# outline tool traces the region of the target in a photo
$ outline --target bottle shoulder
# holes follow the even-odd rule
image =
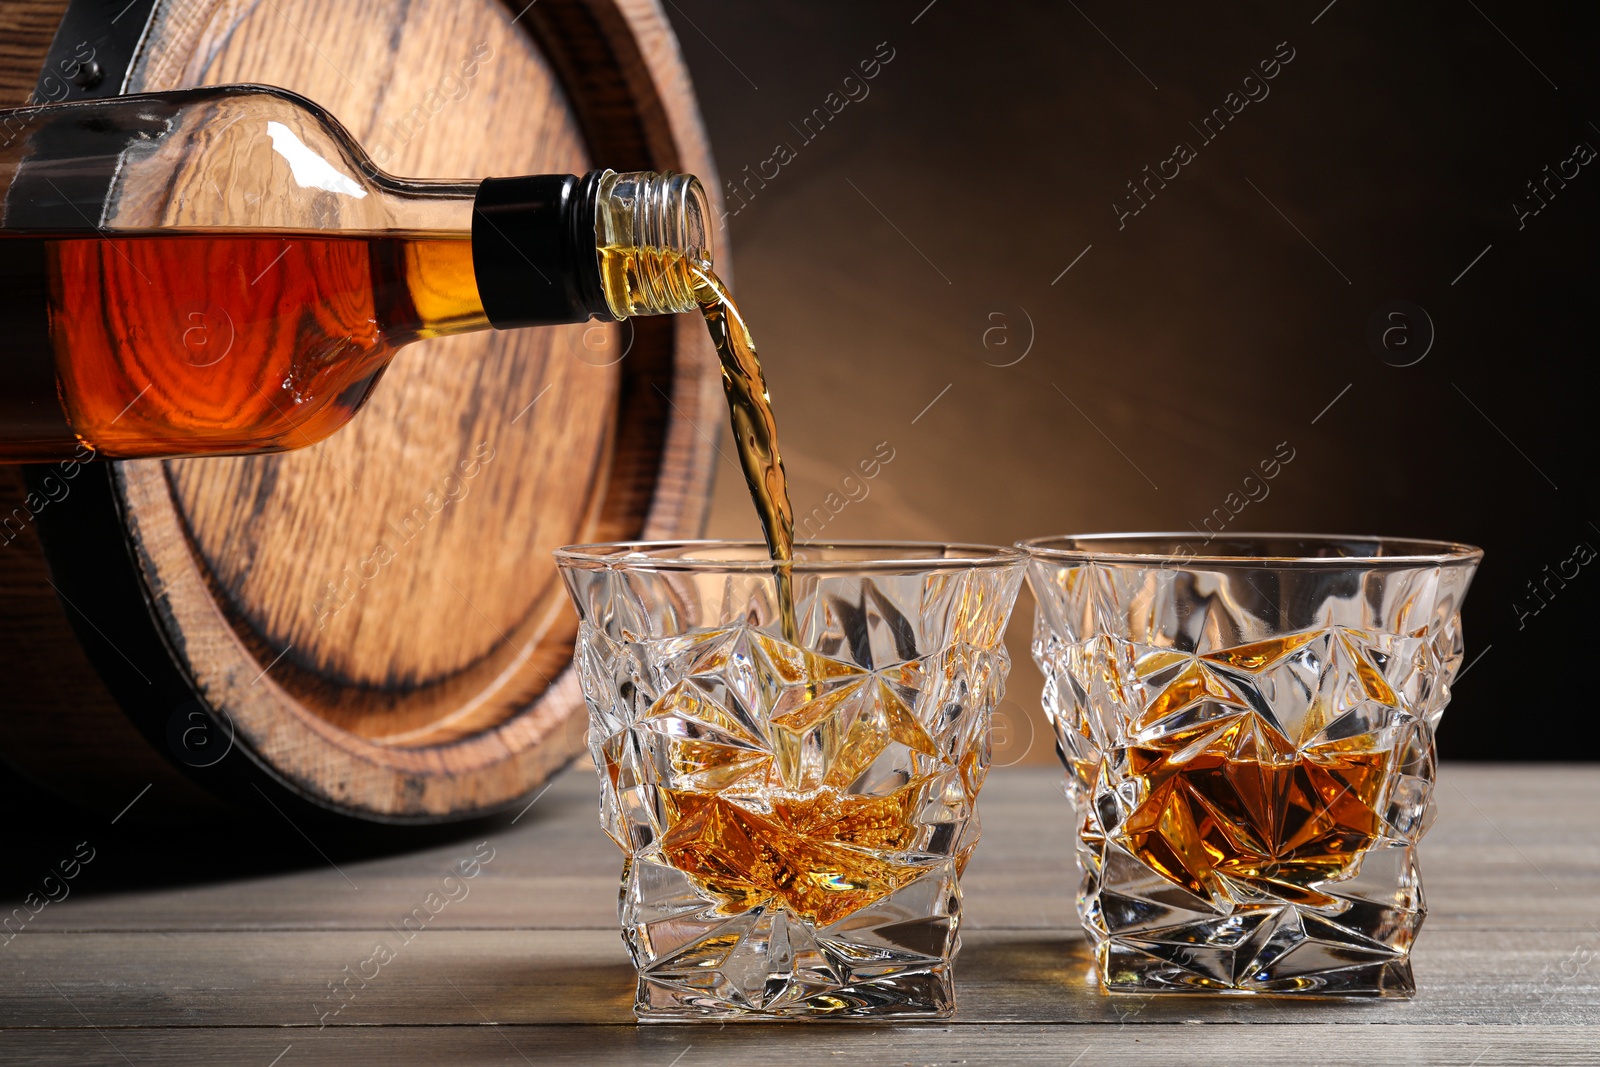
[[[376,167],[353,135],[326,108],[295,92],[269,85],[229,85],[46,106],[0,113],[0,225],[11,231],[93,229],[124,232],[232,230],[388,234],[464,235],[469,229],[474,182],[415,182],[389,176]]]

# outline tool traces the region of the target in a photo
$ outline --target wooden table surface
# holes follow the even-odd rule
[[[1422,848],[1430,915],[1414,957],[1419,993],[1413,1001],[1317,1003],[1291,1000],[1107,997],[1096,990],[1073,910],[1072,822],[1053,769],[997,769],[982,793],[983,841],[964,881],[967,911],[957,972],[960,1008],[951,1022],[918,1025],[636,1026],[631,1016],[632,972],[617,932],[615,905],[620,856],[598,828],[592,771],[569,769],[522,815],[398,854],[315,841],[286,827],[281,842],[258,830],[81,831],[93,854],[65,889],[0,946],[0,1063],[236,1063],[286,1067],[317,1063],[638,1063],[668,1067],[768,1063],[1035,1063],[1082,1067],[1183,1062],[1421,1064],[1600,1064],[1600,771],[1579,767],[1451,765],[1441,771],[1438,820]],[[36,837],[7,863],[8,909],[78,845],[60,835]],[[374,977],[342,1003],[329,985],[361,970]],[[445,880],[457,861],[486,856],[474,878]],[[379,939],[397,948],[386,962],[367,964]],[[402,919],[418,909],[429,918],[403,938]]]

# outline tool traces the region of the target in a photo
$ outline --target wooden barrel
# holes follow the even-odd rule
[[[700,323],[679,318],[483,334],[426,341],[402,351],[355,422],[317,447],[277,456],[0,468],[0,738],[0,755],[29,778],[110,814],[139,797],[129,818],[244,805],[293,819],[324,812],[373,822],[436,822],[515,808],[580,750],[586,722],[570,658],[575,624],[549,553],[557,545],[594,539],[695,536],[703,526],[721,401],[715,361]],[[413,177],[461,178],[610,168],[687,170],[718,188],[678,46],[655,0],[134,0],[13,0],[0,6],[0,103],[239,82],[281,85],[328,107],[390,172]],[[105,36],[114,18],[133,20],[137,33]]]

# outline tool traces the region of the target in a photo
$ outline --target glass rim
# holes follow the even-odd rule
[[[553,555],[561,568],[770,573],[782,567],[798,573],[977,570],[1021,566],[1029,557],[1018,548],[965,542],[886,540],[846,540],[795,543],[796,553],[838,550],[852,550],[869,553],[865,558],[797,558],[783,565],[768,557],[765,542],[750,540],[685,539],[677,540],[605,542],[570,545],[554,550]],[[757,553],[749,559],[716,554],[731,549]],[[907,554],[896,556],[871,557],[873,551],[892,552],[897,550]],[[672,555],[668,553],[705,550],[705,555]]]
[[[1140,566],[1152,564],[1243,566],[1256,565],[1326,567],[1363,566],[1367,567],[1436,566],[1475,564],[1482,560],[1484,550],[1471,544],[1441,540],[1361,534],[1250,532],[1208,538],[1189,532],[1113,532],[1105,533],[1047,536],[1016,541],[1014,546],[1032,559],[1066,562]],[[1205,551],[1217,540],[1239,543],[1253,543],[1268,548],[1287,544],[1345,546],[1354,543],[1373,546],[1379,551],[1344,555],[1313,556],[1309,555]],[[1150,550],[1095,548],[1094,542],[1146,543]],[[1187,555],[1176,550],[1198,541],[1203,549]]]

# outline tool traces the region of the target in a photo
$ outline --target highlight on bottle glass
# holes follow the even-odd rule
[[[775,563],[762,543],[684,542],[574,546],[555,553],[579,616],[577,665],[590,715],[589,747],[601,779],[601,824],[625,854],[618,915],[638,973],[636,1014],[652,1021],[948,1015],[954,1010],[952,971],[961,917],[960,875],[978,842],[976,799],[989,764],[989,717],[1002,696],[1009,663],[1002,636],[1022,579],[1023,557],[1013,550],[970,545],[853,543],[798,546],[792,563]]]
[[[1470,546],[1444,542],[1358,537],[1265,534],[1203,540],[1182,534],[1112,534],[1022,541],[1037,605],[1033,654],[1045,676],[1044,698],[1078,817],[1079,915],[1093,945],[1100,982],[1110,991],[1404,997],[1415,992],[1409,953],[1425,914],[1416,848],[1432,819],[1436,729],[1462,661],[1461,605],[1482,552]]]

